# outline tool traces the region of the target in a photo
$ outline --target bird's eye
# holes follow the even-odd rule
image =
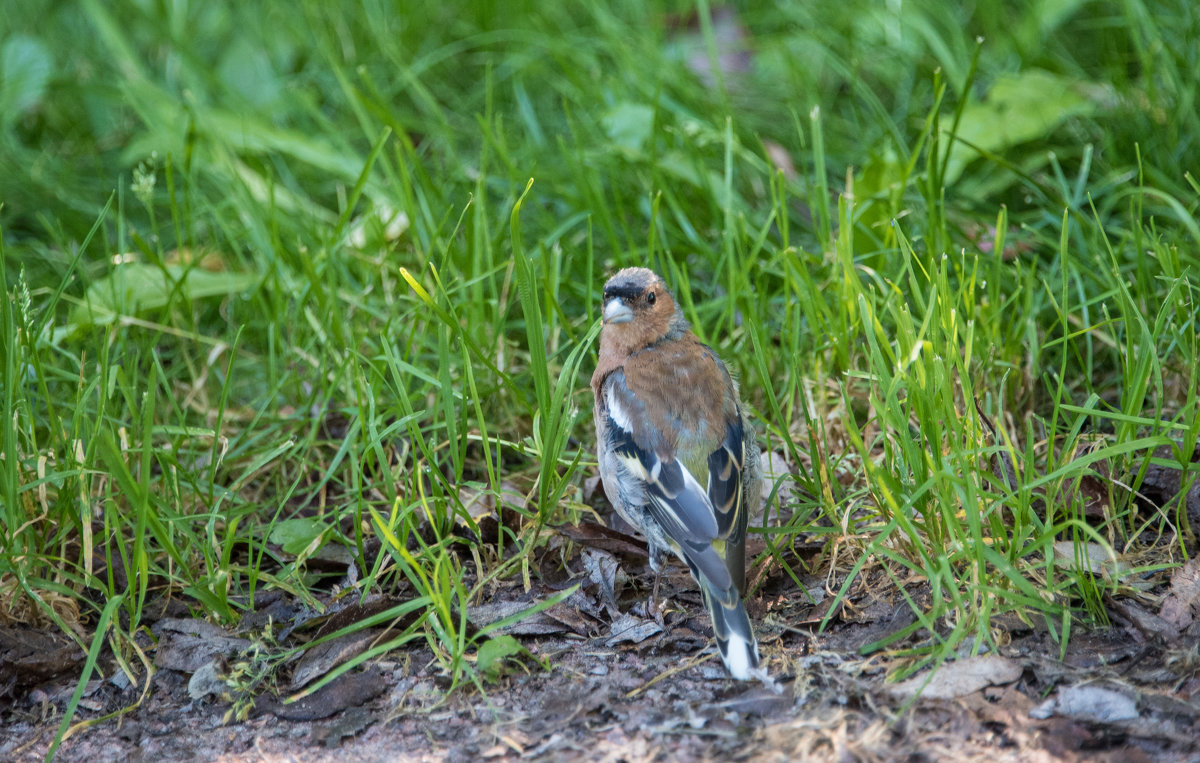
[[[656,301],[656,296],[655,292],[651,291],[647,296],[648,304],[653,305]]]

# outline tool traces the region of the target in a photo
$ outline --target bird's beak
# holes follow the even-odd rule
[[[605,325],[617,323],[623,323],[630,322],[633,318],[633,311],[618,297],[613,297],[604,304],[603,315],[603,322]]]

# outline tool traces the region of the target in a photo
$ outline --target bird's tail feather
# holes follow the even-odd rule
[[[688,559],[693,576],[699,583],[705,604],[710,616],[719,650],[724,664],[732,677],[739,680],[749,680],[758,676],[758,668],[760,660],[757,643],[747,613],[736,585],[728,576],[718,584],[703,573],[693,561]]]

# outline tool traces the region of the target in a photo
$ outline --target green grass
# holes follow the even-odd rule
[[[1200,127],[1193,78],[1200,56],[1200,16],[1189,2],[979,3],[971,14],[936,3],[801,2],[742,11],[748,67],[724,68],[724,9],[614,4],[336,5],[307,0],[284,4],[24,4],[10,10],[0,34],[0,273],[11,298],[1,301],[0,621],[53,622],[94,656],[102,647],[133,660],[148,601],[181,593],[198,614],[235,624],[256,592],[277,587],[309,602],[336,583],[309,563],[320,554],[354,557],[359,577],[344,596],[408,587],[411,601],[380,618],[407,622],[388,650],[422,639],[457,685],[518,648],[467,628],[464,609],[495,579],[536,579],[547,526],[587,516],[581,482],[593,471],[589,388],[600,283],[617,266],[648,263],[672,282],[696,331],[733,363],[768,448],[788,455],[810,500],[759,532],[786,571],[799,533],[821,533],[841,591],[863,570],[883,568],[905,595],[921,580],[933,590],[914,627],[885,642],[906,670],[991,641],[990,619],[1007,610],[1046,620],[1064,641],[1078,623],[1104,623],[1103,599],[1180,560],[1196,543],[1181,505],[1154,512],[1134,500],[1157,448],[1171,446],[1164,464],[1186,465],[1200,432],[1200,339],[1196,328]],[[1113,552],[1135,571],[1109,577],[1054,551],[1060,540]],[[506,508],[496,543],[486,543],[465,504],[481,495]],[[1102,490],[1101,512],[1086,513],[1084,483]]]

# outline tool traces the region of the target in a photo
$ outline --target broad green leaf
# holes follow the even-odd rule
[[[45,45],[38,39],[18,34],[7,40],[0,49],[0,124],[7,128],[25,111],[41,100],[53,70],[53,60]]]
[[[319,520],[310,518],[295,518],[281,521],[275,524],[269,536],[270,542],[281,546],[284,552],[291,555],[299,555],[306,551],[327,529],[327,525]]]
[[[243,36],[234,39],[223,51],[217,71],[227,88],[242,95],[249,102],[265,108],[276,102],[284,90],[269,56],[260,41],[252,42]]]
[[[615,144],[633,152],[640,152],[651,135],[654,119],[654,110],[645,104],[621,102],[609,109],[602,118],[601,122],[606,134]]]
[[[490,680],[498,679],[502,674],[504,662],[511,658],[529,652],[511,635],[502,635],[487,640],[479,647],[477,655],[477,669]]]
[[[1013,146],[1048,136],[1063,122],[1071,117],[1091,115],[1097,106],[1082,93],[1083,83],[1036,69],[1030,69],[1019,74],[1004,76],[997,80],[982,102],[967,105],[958,128],[957,137],[972,145],[989,152],[999,153]],[[945,172],[944,181],[948,185],[955,181],[968,163],[978,157],[978,151],[956,140]]]
[[[255,275],[227,272],[215,273],[199,269],[185,270],[178,266],[159,267],[142,263],[132,263],[119,266],[108,276],[92,284],[88,289],[82,302],[73,308],[68,321],[74,327],[111,324],[119,315],[132,315],[164,307],[174,299],[185,298],[195,300],[241,292],[253,287],[260,280]]]

